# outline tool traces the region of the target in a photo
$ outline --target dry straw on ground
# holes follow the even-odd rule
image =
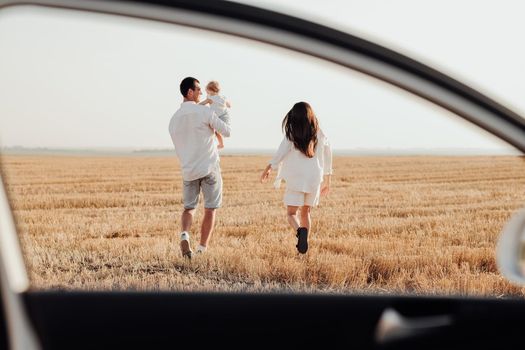
[[[294,234],[287,225],[282,200],[283,191],[258,183],[259,176],[269,157],[223,157],[224,199],[209,251],[190,262],[184,261],[177,247],[181,209],[181,177],[177,159],[172,157],[117,157],[13,156],[2,157],[2,167],[34,288],[95,289],[262,292],[273,291],[348,293],[393,293],[502,296],[523,295],[524,289],[511,285],[497,271],[493,252],[500,231],[511,214],[524,205],[525,166],[521,157],[335,157],[335,175],[331,192],[313,212],[313,226],[308,254],[300,257],[296,252]],[[202,215],[202,202],[192,232],[193,244],[197,244],[198,228]]]

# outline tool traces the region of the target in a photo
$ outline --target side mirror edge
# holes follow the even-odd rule
[[[524,245],[525,242],[523,241],[525,230],[525,209],[522,209],[512,216],[503,229],[496,248],[496,260],[498,268],[502,275],[512,282],[525,287],[525,277],[523,273],[524,271],[520,264],[522,257]]]

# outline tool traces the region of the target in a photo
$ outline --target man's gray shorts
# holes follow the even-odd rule
[[[204,200],[204,208],[211,209],[220,208],[222,201],[222,179],[220,169],[216,169],[206,176],[192,181],[183,181],[183,193],[184,209],[193,209],[197,207],[199,199],[199,195],[202,189]]]

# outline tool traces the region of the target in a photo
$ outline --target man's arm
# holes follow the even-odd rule
[[[217,117],[216,113],[212,111],[211,115],[209,117],[209,126],[213,129],[221,134],[225,137],[230,137],[231,128],[230,125],[222,121],[222,120]]]

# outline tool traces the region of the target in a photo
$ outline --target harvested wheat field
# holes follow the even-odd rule
[[[2,166],[34,289],[145,290],[260,292],[280,291],[360,294],[395,293],[455,295],[524,296],[525,289],[509,284],[497,271],[494,254],[499,232],[510,215],[525,204],[525,165],[521,157],[335,157],[333,185],[329,196],[321,199],[320,207],[314,209],[309,252],[304,256],[297,254],[295,236],[286,221],[282,198],[284,187],[274,190],[270,183],[260,184],[257,179],[270,157],[260,156],[222,156],[224,199],[208,252],[188,262],[181,257],[178,245],[181,205],[181,178],[177,158],[128,156],[115,157],[6,155],[2,159]],[[202,201],[193,225],[192,246],[196,247],[202,212]]]

